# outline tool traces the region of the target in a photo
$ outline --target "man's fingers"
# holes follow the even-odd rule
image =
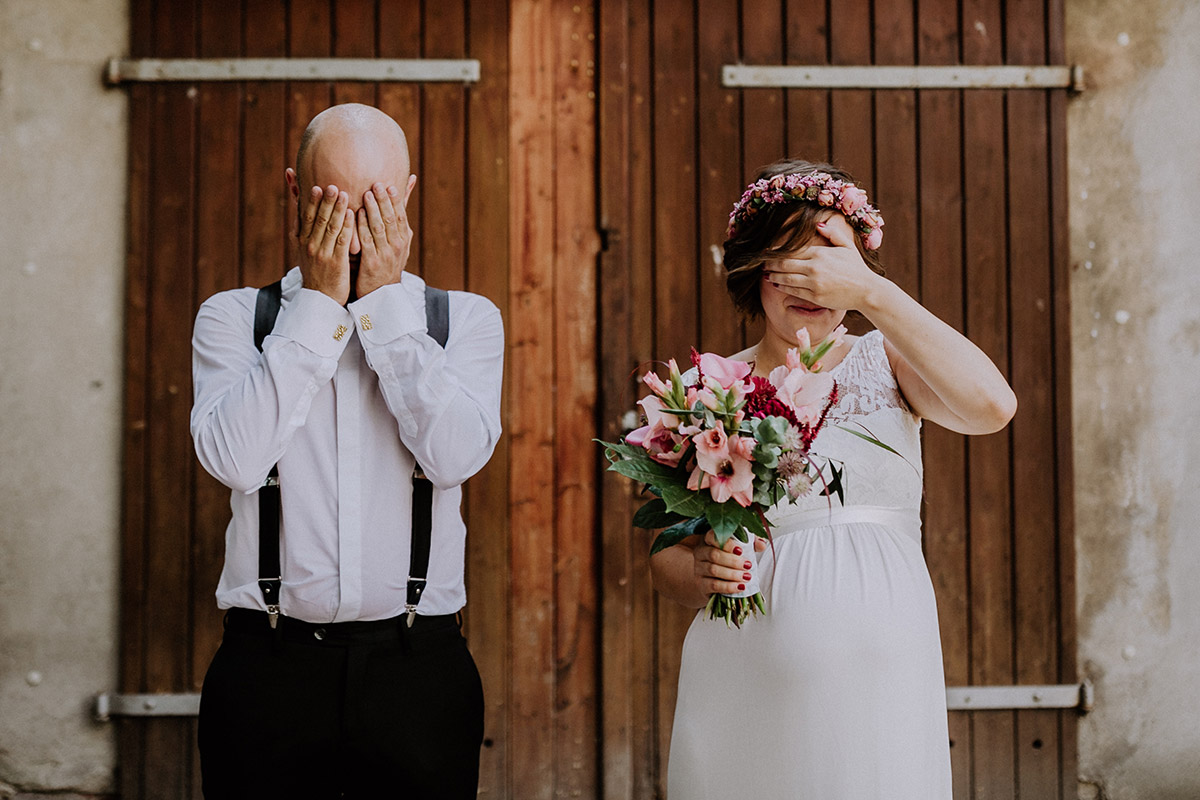
[[[377,199],[377,192],[373,189],[365,193],[363,199],[363,209],[366,213],[366,218],[368,222],[369,230],[375,241],[376,249],[381,245],[387,243],[389,237],[385,225],[385,219]]]
[[[332,255],[339,246],[338,238],[345,226],[348,201],[348,195],[344,192],[339,192],[328,221],[323,231],[317,231],[323,235],[321,251],[325,256]]]
[[[297,237],[302,241],[307,241],[312,232],[318,209],[324,193],[320,187],[313,186],[302,206],[302,215],[300,229]]]
[[[355,217],[360,245],[361,251],[371,257],[376,251],[376,243],[373,237],[368,218],[367,209],[361,208],[356,212]]]
[[[333,255],[340,261],[347,257],[350,245],[353,238],[355,215],[352,211],[343,207],[342,212],[342,222],[341,227],[337,235]]]
[[[389,192],[393,187],[386,187],[381,183],[377,182],[372,187],[370,194],[379,211],[382,224],[384,228],[384,233],[390,243],[398,239],[399,229],[398,225],[399,220]]]

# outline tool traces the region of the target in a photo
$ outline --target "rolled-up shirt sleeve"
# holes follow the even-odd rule
[[[396,420],[400,437],[434,485],[443,490],[461,484],[483,467],[493,452],[501,432],[500,408],[504,351],[503,325],[499,310],[484,297],[460,292],[450,292],[450,331],[445,349],[427,334],[423,293],[401,284],[383,286],[348,306],[370,367],[376,373],[386,405]]]
[[[353,324],[347,309],[320,292],[303,289],[280,312],[274,331],[265,339],[261,355],[253,343],[254,290],[223,292],[206,301],[198,312],[193,335],[193,376],[194,398],[190,427],[198,458],[206,470],[229,488],[248,493],[257,490],[283,453],[292,434],[303,425],[317,391],[332,379],[339,359],[349,340]]]

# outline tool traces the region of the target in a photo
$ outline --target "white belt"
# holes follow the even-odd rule
[[[840,525],[860,523],[876,524],[895,529],[921,543],[921,523],[919,510],[915,509],[858,505],[846,507],[835,505],[831,507],[815,508],[791,512],[785,511],[768,517],[771,523],[773,537],[782,536],[802,530]]]

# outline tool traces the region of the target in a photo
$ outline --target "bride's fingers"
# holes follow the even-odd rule
[[[765,278],[777,287],[781,287],[808,288],[811,284],[811,279],[808,275],[789,272],[764,271]]]
[[[834,245],[840,247],[848,247],[855,248],[855,243],[853,237],[853,232],[847,234],[848,226],[845,228],[829,224],[829,220],[825,220],[817,224],[817,230],[819,234],[828,240]]]

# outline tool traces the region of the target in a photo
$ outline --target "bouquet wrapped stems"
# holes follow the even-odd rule
[[[720,594],[711,595],[704,609],[706,619],[724,619],[728,625],[738,628],[750,617],[759,614],[766,614],[765,601],[760,591],[747,596],[732,596]]]

